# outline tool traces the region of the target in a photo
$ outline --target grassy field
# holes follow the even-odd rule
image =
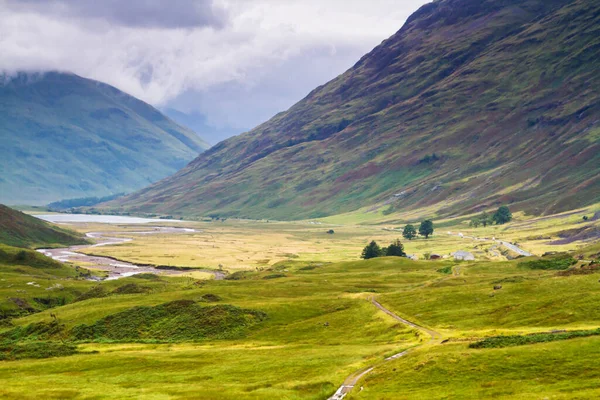
[[[1,320],[0,339],[7,346],[45,346],[62,344],[76,346],[76,354],[53,358],[0,361],[0,396],[7,398],[32,398],[279,399],[326,399],[350,374],[372,365],[377,367],[362,379],[348,398],[384,399],[501,398],[596,398],[599,394],[598,336],[582,337],[567,332],[595,330],[600,326],[600,313],[595,305],[600,301],[600,275],[584,261],[567,262],[565,269],[538,269],[537,264],[563,267],[551,258],[511,260],[492,256],[484,248],[494,244],[445,234],[447,230],[482,237],[496,235],[506,240],[531,234],[522,230],[564,230],[580,224],[578,214],[528,222],[519,214],[510,225],[475,230],[463,229],[460,221],[443,221],[432,239],[405,242],[408,253],[438,252],[445,254],[462,248],[476,252],[478,261],[414,261],[393,257],[358,261],[361,248],[372,238],[386,245],[401,234],[375,226],[239,221],[189,223],[199,232],[139,235],[144,226],[72,225],[76,230],[115,232],[135,239],[125,244],[92,248],[88,250],[134,261],[217,268],[220,264],[231,273],[226,280],[203,279],[206,275],[170,277],[145,274],[101,283],[81,279],[84,270],[52,263],[53,268],[36,268],[8,257],[1,266],[0,294],[7,299],[18,297],[36,306]],[[395,314],[443,334],[442,339],[430,343],[427,333],[404,325],[370,304],[373,297]],[[584,254],[587,260],[600,252],[599,246],[577,241],[556,247]],[[502,348],[469,348],[469,344],[504,335],[511,337],[503,340],[518,344]],[[43,305],[34,299],[58,297],[64,302]],[[384,363],[385,358],[409,348],[407,356]],[[247,315],[265,315],[249,323],[236,309]],[[196,324],[189,324],[189,315],[197,315]],[[528,345],[537,337],[547,341]],[[519,338],[536,332],[539,336]]]
[[[382,245],[387,245],[398,238],[402,239],[401,231],[405,224],[397,221],[380,221],[379,225],[359,225],[360,217],[355,216],[344,224],[309,221],[293,223],[269,221],[236,220],[195,222],[178,225],[198,229],[195,233],[183,234],[126,235],[127,233],[146,229],[139,226],[111,226],[109,231],[122,232],[122,236],[133,237],[133,241],[117,245],[92,248],[83,251],[90,254],[107,255],[131,262],[164,265],[218,269],[222,268],[229,271],[265,269],[279,262],[287,260],[333,262],[358,260],[363,247],[373,239]],[[427,252],[448,256],[459,250],[471,251],[479,260],[504,260],[512,254],[491,240],[493,238],[517,243],[522,248],[538,256],[549,251],[575,251],[589,243],[590,238],[578,238],[577,233],[583,229],[600,231],[600,221],[583,221],[583,216],[592,217],[600,205],[566,213],[540,218],[532,218],[517,212],[510,224],[475,228],[468,226],[471,216],[435,221],[435,233],[429,240],[419,238],[411,241],[403,240],[406,252],[422,259]],[[70,227],[84,232],[108,230],[106,226],[99,224],[77,224]],[[490,239],[486,241],[478,241],[457,236],[459,232],[465,236]],[[404,221],[419,222],[403,215]],[[335,233],[327,234],[331,228]]]

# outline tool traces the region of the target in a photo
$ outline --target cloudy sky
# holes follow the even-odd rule
[[[217,128],[240,130],[251,128],[299,100],[315,87],[326,82],[352,66],[360,57],[399,29],[410,14],[428,0],[95,0],[0,0],[0,70],[10,73],[19,70],[63,70],[111,84],[162,109],[172,108],[185,113],[205,115],[208,124]]]

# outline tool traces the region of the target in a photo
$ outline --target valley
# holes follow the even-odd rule
[[[51,270],[23,269],[12,274],[4,267],[0,290],[7,296],[26,296],[32,304],[42,291],[53,298],[56,284],[64,303],[3,321],[0,338],[14,347],[41,346],[62,342],[75,346],[75,354],[38,360],[26,358],[0,362],[0,393],[7,398],[20,398],[26,387],[32,398],[116,398],[288,398],[292,399],[361,398],[423,398],[462,397],[530,398],[534,396],[568,398],[575,392],[581,398],[595,398],[600,377],[593,373],[581,375],[576,365],[596,365],[597,335],[499,348],[469,348],[483,338],[507,335],[557,334],[599,328],[595,299],[600,295],[596,270],[587,266],[600,252],[591,241],[575,241],[568,244],[549,244],[575,226],[595,226],[600,222],[582,220],[600,208],[595,206],[567,214],[538,219],[518,214],[506,225],[471,228],[468,216],[438,223],[431,239],[403,240],[406,252],[421,260],[392,257],[358,260],[362,246],[372,239],[385,244],[401,236],[402,231],[385,225],[333,224],[316,221],[293,222],[236,220],[170,221],[156,220],[142,224],[84,222],[85,215],[61,227],[85,234],[96,244],[77,246],[76,251],[133,263],[190,268],[185,271],[161,270],[99,281],[48,274]],[[585,258],[558,270],[527,267],[529,259],[551,264],[554,256],[539,257],[552,247]],[[536,254],[511,260],[511,248],[498,248],[498,256],[485,249],[499,244],[470,238],[502,238]],[[79,258],[64,259],[67,270],[88,269],[102,280],[104,265]],[[215,314],[205,321],[200,313],[197,325],[187,325],[185,316],[197,308]],[[449,254],[461,249],[474,252],[476,261],[455,261]],[[259,320],[236,320],[239,312],[257,313]],[[202,270],[223,271],[223,279],[214,279],[213,274],[195,275]],[[516,371],[524,376],[547,376],[543,381],[513,378]],[[436,253],[447,257],[436,261],[423,259],[425,253]],[[568,358],[574,367],[556,368]],[[65,298],[66,290],[76,296],[75,301]],[[546,239],[531,238],[532,231]],[[162,316],[161,307],[173,310]],[[169,333],[173,322],[180,327]],[[126,316],[127,324],[116,322]]]
[[[600,397],[600,0],[449,0],[241,1],[233,0],[93,2],[0,0],[0,221],[0,399],[301,400],[592,400]]]

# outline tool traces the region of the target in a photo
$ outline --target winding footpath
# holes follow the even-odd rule
[[[353,389],[361,378],[372,371],[378,366],[382,364],[402,357],[420,346],[418,346],[393,355],[384,359],[384,361],[375,365],[362,369],[350,375],[332,396],[327,399],[329,400],[341,400]],[[383,306],[372,297],[368,300],[377,308],[401,323],[418,330],[424,332],[430,336],[430,343],[441,341],[442,335],[435,331],[421,326],[407,320],[395,314],[391,311]]]
[[[150,273],[166,275],[180,275],[185,272],[194,271],[207,272],[213,275],[215,280],[222,280],[225,276],[225,272],[206,269],[198,269],[194,268],[187,271],[177,270],[179,269],[158,268],[152,265],[132,263],[105,256],[89,255],[81,252],[82,249],[113,245],[133,241],[134,239],[130,237],[114,237],[114,235],[143,235],[167,233],[186,233],[197,232],[196,230],[188,228],[168,227],[152,227],[151,230],[132,232],[90,232],[85,235],[89,238],[93,239],[97,242],[92,245],[79,245],[66,248],[46,249],[38,249],[39,252],[60,262],[66,263],[68,262],[76,264],[81,263],[86,263],[85,268],[102,270],[108,272],[108,276],[105,280],[112,280],[126,277],[142,273]]]

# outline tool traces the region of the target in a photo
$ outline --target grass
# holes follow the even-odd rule
[[[0,395],[9,398],[116,398],[258,398],[321,399],[329,397],[349,374],[373,364],[378,366],[359,383],[365,390],[354,390],[348,398],[387,398],[406,394],[406,398],[485,397],[553,396],[579,388],[590,397],[597,395],[595,374],[573,377],[576,366],[595,370],[597,350],[574,360],[577,348],[573,343],[597,345],[597,338],[571,332],[564,340],[549,342],[548,331],[595,332],[600,324],[598,274],[560,275],[558,270],[525,268],[521,263],[571,258],[558,256],[509,261],[480,255],[478,261],[456,262],[452,259],[418,262],[396,257],[356,260],[363,241],[374,236],[384,244],[399,233],[366,226],[335,226],[335,235],[328,235],[326,225],[230,221],[189,224],[201,233],[135,236],[139,257],[152,258],[158,241],[166,244],[162,251],[184,261],[210,237],[224,254],[210,253],[215,265],[231,259],[227,252],[234,247],[248,258],[230,271],[229,280],[200,280],[187,276],[172,277],[143,274],[115,281],[91,282],[78,280],[72,267],[38,269],[25,265],[6,265],[5,285],[17,285],[2,290],[26,290],[29,301],[58,281],[70,295],[64,305],[37,309],[32,313],[14,317],[0,328],[1,339],[12,346],[51,343],[76,346],[74,354],[44,359],[16,359],[0,363]],[[455,249],[488,244],[437,233],[431,240],[405,241],[409,253],[414,250],[448,253]],[[367,301],[372,297],[402,317],[442,333],[449,342],[443,344],[429,343],[429,336],[394,320]],[[469,343],[503,340],[526,341],[517,347],[469,349]],[[124,237],[139,227],[105,227],[88,225],[87,230],[116,230]],[[266,257],[259,250],[275,254],[295,243],[294,257]],[[41,288],[28,286],[34,273],[46,274]],[[410,348],[408,355],[384,364],[384,358]],[[551,373],[554,385],[536,384],[535,378],[543,378]],[[574,366],[557,370],[554,355]],[[124,250],[127,246],[104,246],[93,250]],[[327,251],[310,253],[311,249],[321,249],[328,238]],[[591,246],[581,250],[593,255],[597,247]],[[527,379],[519,379],[515,372],[522,369]],[[519,215],[514,224],[526,222]],[[270,241],[279,234],[279,243]]]
[[[4,244],[9,246],[35,248],[40,247],[60,247],[90,243],[81,236],[72,231],[53,225],[39,219],[10,208],[0,204],[0,244]]]

